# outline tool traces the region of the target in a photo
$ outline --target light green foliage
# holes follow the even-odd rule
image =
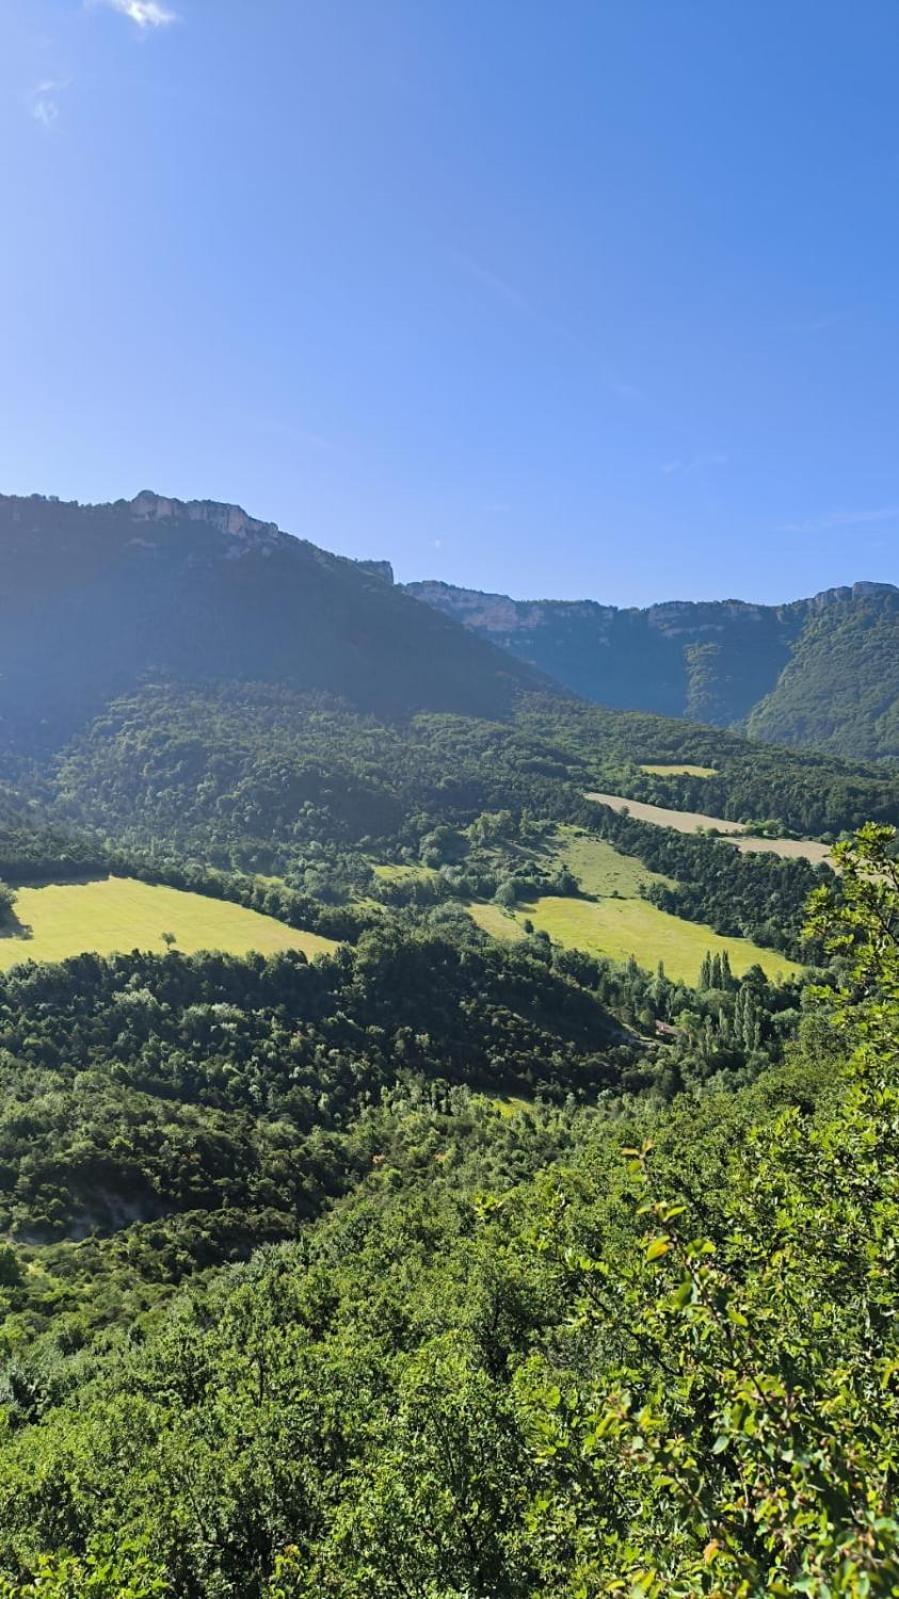
[[[842,995],[836,1010],[858,1041],[838,1107],[808,1124],[795,1105],[759,1128],[731,1158],[714,1232],[703,1232],[677,1185],[655,1178],[652,1140],[630,1151],[637,1217],[644,1230],[639,1251],[617,1265],[588,1255],[571,1259],[576,1319],[586,1334],[608,1341],[610,1317],[620,1330],[620,1358],[596,1380],[559,1389],[539,1359],[528,1376],[545,1373],[532,1392],[535,1436],[556,1487],[541,1509],[542,1536],[570,1536],[577,1548],[575,1592],[746,1599],[759,1594],[892,1595],[899,1585],[899,1524],[893,1511],[899,1455],[899,1336],[896,1326],[896,1237],[899,1230],[899,1038],[897,1034],[899,891],[892,830],[871,827],[842,849],[844,903],[817,901],[813,919],[835,949],[851,951],[857,988]]]

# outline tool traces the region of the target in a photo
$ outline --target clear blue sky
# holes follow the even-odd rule
[[[671,597],[788,598],[859,578],[899,581],[899,3],[891,0],[210,0],[3,0],[0,9],[0,488],[102,501],[149,486],[177,496],[225,498],[342,553],[392,558],[401,578],[433,576],[524,596],[594,597],[627,605]]]

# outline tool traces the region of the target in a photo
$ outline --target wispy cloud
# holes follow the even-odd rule
[[[899,505],[888,505],[869,509],[843,510],[835,510],[810,519],[779,524],[777,531],[784,533],[816,533],[834,529],[854,527],[889,522],[899,519]]]
[[[163,27],[178,20],[176,13],[156,0],[88,0],[89,4],[101,3],[125,16],[141,31]]]
[[[791,324],[792,331],[799,333],[812,334],[826,331],[847,321],[853,313],[847,309],[843,309],[817,314]]]
[[[530,313],[533,309],[527,297],[517,286],[466,254],[457,252],[454,258],[457,264],[466,274],[486,287],[516,309]]]
[[[59,95],[68,85],[63,81],[47,79],[35,85],[28,95],[28,107],[31,117],[43,127],[49,130],[57,121],[60,114]]]
[[[617,397],[626,400],[644,401],[647,397],[645,391],[633,383],[621,380],[615,377],[607,377],[606,381],[610,389]]]
[[[683,458],[679,458],[661,463],[660,469],[664,475],[669,476],[677,474],[688,474],[708,468],[727,464],[729,458],[726,453],[719,451],[705,451]]]

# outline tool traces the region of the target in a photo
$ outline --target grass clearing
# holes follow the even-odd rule
[[[576,876],[584,893],[599,897],[617,895],[623,898],[637,897],[644,886],[657,882],[673,887],[672,880],[645,867],[638,858],[621,854],[607,841],[568,826],[561,826],[558,831],[559,842],[558,857]]]
[[[266,956],[286,950],[301,950],[310,958],[338,947],[334,941],[309,932],[295,930],[276,920],[236,904],[164,886],[123,878],[112,877],[84,882],[52,884],[18,890],[14,912],[21,924],[32,927],[33,938],[0,937],[0,971],[26,961],[55,962],[86,952],[106,955],[139,949],[161,954],[166,950],[163,933],[175,934],[175,950],[188,954],[205,949],[243,956],[255,951]]]
[[[639,769],[646,773],[663,776],[690,776],[700,778],[707,778],[717,775],[718,768],[687,763],[679,764],[651,763],[643,763]]]
[[[417,864],[377,863],[372,865],[372,871],[378,878],[385,882],[394,882],[425,881],[435,879],[440,875],[434,868]]]
[[[685,833],[715,832],[724,835],[723,840],[745,853],[770,852],[785,858],[803,858],[815,865],[830,861],[830,846],[818,840],[771,839],[746,835],[743,824],[701,813],[677,810],[631,799],[621,796],[591,791],[583,797],[607,806],[620,813],[627,812],[636,819]]]
[[[532,1102],[520,1096],[506,1095],[493,1095],[487,1094],[480,1097],[489,1104],[505,1119],[510,1119],[522,1112],[527,1112],[533,1109]]]
[[[776,952],[765,949],[746,939],[720,936],[710,927],[678,918],[641,899],[606,899],[600,902],[575,898],[545,897],[530,905],[520,907],[520,915],[530,918],[536,929],[544,931],[562,945],[625,962],[632,954],[640,966],[651,971],[663,960],[668,976],[696,985],[704,953],[722,953],[726,950],[734,973],[738,976],[757,963],[770,978],[796,976],[802,968]]]
[[[515,942],[524,936],[523,930],[513,913],[493,903],[472,903],[467,906],[468,914],[483,931],[500,940],[508,942]]]

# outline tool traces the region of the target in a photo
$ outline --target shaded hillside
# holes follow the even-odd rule
[[[407,584],[405,590],[583,696],[618,708],[653,711],[723,726],[745,724],[754,736],[788,744],[814,745],[861,759],[899,758],[899,589],[865,582],[775,608],[741,602],[671,602],[644,609],[619,609],[594,602],[520,601],[434,582]]]
[[[774,688],[754,709],[747,723],[750,735],[772,741],[812,744],[823,750],[864,759],[899,755],[899,591],[894,589],[858,594],[850,604],[824,606],[808,621],[796,643],[792,657]]]
[[[410,598],[365,566],[337,557],[247,516],[241,509],[204,501],[183,503],[143,492],[130,502],[84,507],[44,499],[0,497],[0,714],[7,747],[58,739],[150,672],[190,678],[278,682],[304,690],[325,690],[359,708],[391,716],[424,708],[480,715],[505,715],[520,688],[535,683],[534,673]]]

